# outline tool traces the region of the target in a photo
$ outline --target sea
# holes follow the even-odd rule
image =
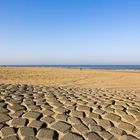
[[[48,68],[46,67],[51,68],[64,68],[79,69],[94,69],[109,70],[140,70],[140,65],[0,65],[0,67],[44,67]]]

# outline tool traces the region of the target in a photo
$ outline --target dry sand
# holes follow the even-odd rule
[[[91,70],[87,69],[81,70],[77,69],[73,69],[53,68],[10,68],[6,67],[6,68],[1,67],[0,70],[0,83],[9,83],[34,84],[36,85],[41,84],[49,86],[50,85],[56,85],[77,87],[104,88],[133,88],[135,89],[140,88],[140,71],[126,71],[106,70]]]
[[[0,135],[0,139],[5,140],[140,140],[140,96],[140,71],[135,71],[89,70],[70,69],[34,68],[9,68],[0,68]]]

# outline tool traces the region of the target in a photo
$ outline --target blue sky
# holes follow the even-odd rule
[[[140,0],[0,0],[0,64],[140,64]]]

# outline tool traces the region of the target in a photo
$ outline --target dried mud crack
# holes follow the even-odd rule
[[[139,140],[140,136],[140,98],[136,95],[135,91],[129,91],[120,89],[97,89],[61,87],[53,87],[37,86],[29,85],[1,84],[0,87],[0,139],[5,140]]]

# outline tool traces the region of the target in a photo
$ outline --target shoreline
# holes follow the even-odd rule
[[[122,71],[120,70],[125,71],[140,71],[140,65],[0,65],[0,68],[9,68],[7,67],[12,68],[12,67],[15,68],[51,68],[66,69],[75,69],[90,70],[109,70]]]
[[[28,67],[24,66],[0,66],[0,68],[28,68],[33,69],[31,68],[36,69],[36,68],[38,69],[42,68],[40,69],[61,69],[76,70],[92,70],[97,71],[95,70],[100,71],[125,71],[123,72],[128,71],[128,72],[131,71],[129,72],[134,71],[135,72],[136,71],[140,72],[140,69],[103,69],[89,68],[75,68],[61,67],[46,67],[40,66],[42,67],[37,66],[33,67],[27,66]]]

